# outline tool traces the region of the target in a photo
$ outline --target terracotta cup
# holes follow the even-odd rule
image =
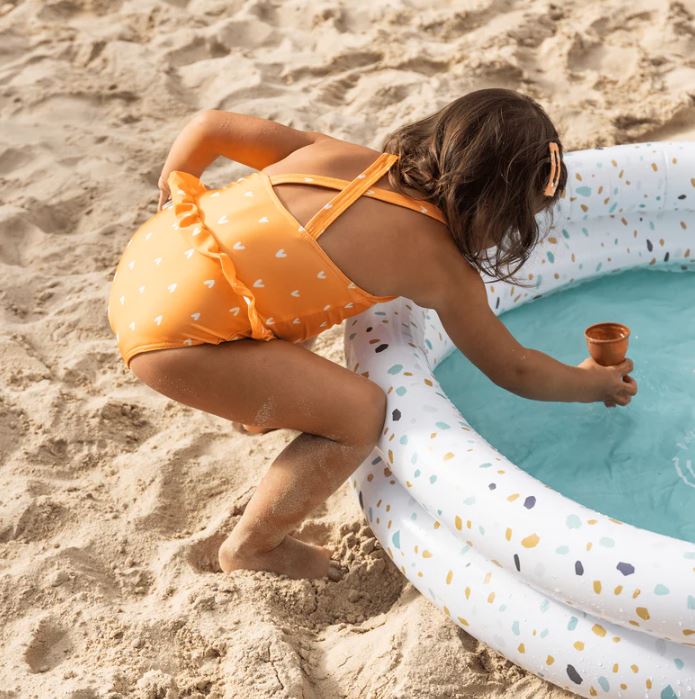
[[[617,365],[623,361],[627,352],[630,329],[621,323],[605,322],[592,325],[586,328],[584,333],[589,353],[596,362],[604,366]]]

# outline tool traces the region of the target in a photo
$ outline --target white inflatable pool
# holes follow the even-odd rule
[[[432,372],[454,348],[434,312],[402,299],[374,307],[347,322],[345,344],[348,366],[379,384],[388,395],[387,417],[378,448],[350,478],[368,522],[393,561],[419,590],[463,628],[526,669],[583,697],[695,697],[695,544],[640,529],[591,510],[563,496],[521,470],[478,435],[441,390]],[[490,304],[497,315],[549,292],[597,275],[640,266],[674,266],[695,272],[695,142],[654,142],[570,152],[564,156],[569,176],[565,194],[555,207],[553,227],[522,269],[537,281],[533,290],[501,282],[487,284]]]

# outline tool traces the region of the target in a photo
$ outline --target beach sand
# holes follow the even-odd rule
[[[0,699],[236,697],[403,697],[560,698],[574,696],[520,669],[466,633],[420,595],[376,545],[347,482],[305,522],[298,536],[337,549],[350,570],[342,582],[294,581],[264,573],[221,574],[211,567],[209,554],[233,526],[264,470],[294,434],[284,430],[261,436],[242,436],[222,419],[176,404],[139,382],[123,365],[106,318],[106,301],[115,266],[133,230],[156,210],[157,179],[169,146],[184,123],[200,108],[217,108],[253,114],[378,148],[389,129],[429,114],[467,91],[490,86],[510,87],[536,97],[556,123],[566,150],[641,141],[695,138],[695,2],[589,0],[578,4],[506,0],[430,3],[417,0],[310,2],[270,0],[16,0],[0,4],[0,375]],[[202,179],[216,187],[249,171],[227,160],[214,165]],[[321,335],[315,351],[343,363],[341,326]]]

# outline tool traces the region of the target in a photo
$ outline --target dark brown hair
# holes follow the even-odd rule
[[[562,161],[559,183],[552,198],[542,194],[550,174],[549,142],[557,142],[561,159],[563,149],[554,125],[542,107],[530,97],[510,89],[488,88],[471,92],[453,101],[437,112],[419,121],[401,127],[386,137],[381,150],[400,156],[388,172],[388,180],[393,189],[431,203],[441,209],[457,247],[470,264],[498,280],[508,279],[520,286],[528,286],[513,278],[539,240],[539,227],[535,217],[540,211],[549,209],[560,197],[567,181],[567,169]],[[511,272],[503,276],[502,268],[520,262]],[[494,245],[496,252],[494,259],[490,260],[489,249]]]

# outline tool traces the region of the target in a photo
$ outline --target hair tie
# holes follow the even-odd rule
[[[557,143],[551,141],[549,145],[551,164],[551,170],[549,178],[544,191],[545,196],[552,197],[554,194],[560,179],[561,169],[560,164],[559,149]]]

